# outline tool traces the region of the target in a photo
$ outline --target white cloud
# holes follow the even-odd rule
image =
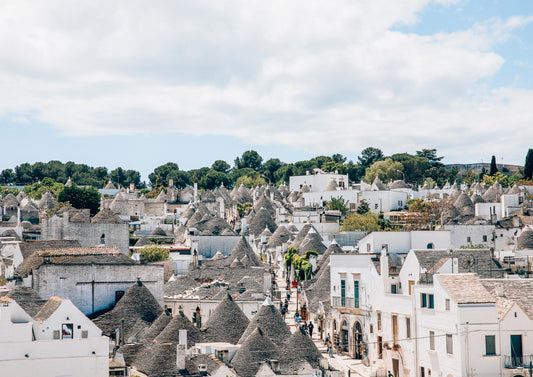
[[[531,91],[508,88],[492,88],[485,82],[500,70],[506,60],[494,51],[494,46],[509,39],[516,28],[521,28],[533,21],[532,17],[514,17],[507,20],[493,19],[474,25],[468,30],[424,36],[393,31],[393,26],[416,23],[429,0],[319,1],[280,1],[231,0],[219,2],[197,0],[193,2],[177,1],[158,2],[134,1],[119,3],[93,1],[81,4],[64,1],[30,2],[6,1],[0,8],[0,113],[33,119],[50,124],[69,135],[95,135],[180,132],[184,133],[234,135],[249,143],[290,145],[326,153],[340,150],[356,152],[369,145],[378,145],[389,151],[411,151],[426,146],[438,146],[446,155],[479,154],[480,146],[507,152],[524,147],[524,138],[513,136],[519,133],[532,137]],[[452,7],[458,0],[437,0],[441,4]],[[465,150],[476,144],[476,151]]]

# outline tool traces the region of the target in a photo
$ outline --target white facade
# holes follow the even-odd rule
[[[402,210],[406,206],[406,202],[409,197],[408,193],[400,191],[364,191],[360,193],[358,203],[364,200],[369,204],[370,211],[374,213],[386,212],[398,210]]]
[[[359,253],[380,253],[383,248],[387,249],[389,253],[406,253],[412,249],[448,249],[451,241],[451,232],[446,230],[444,231],[414,231],[392,232],[373,232],[360,239],[358,242]]]
[[[448,224],[443,226],[443,228],[451,232],[451,245],[455,248],[459,248],[469,246],[476,246],[481,245],[487,248],[494,247],[494,239],[495,225],[482,225]]]
[[[101,331],[73,305],[70,301],[61,299],[58,307],[47,319],[41,322],[33,320],[14,300],[3,298],[0,307],[0,375],[5,376],[30,377],[38,376],[49,377],[65,376],[88,377],[105,377],[109,376],[108,365],[109,361],[108,356],[109,351],[108,338],[101,336]],[[64,327],[69,324],[73,327]]]
[[[303,186],[306,185],[309,187],[311,192],[324,192],[330,183],[331,181],[335,181],[337,185],[341,188],[348,188],[348,175],[339,174],[333,173],[326,173],[318,169],[314,169],[313,173],[309,173],[305,175],[301,176],[293,176],[289,177],[289,191],[300,191]]]
[[[323,206],[334,198],[340,198],[349,203],[357,207],[360,191],[351,189],[349,190],[323,191],[303,193],[304,206]]]

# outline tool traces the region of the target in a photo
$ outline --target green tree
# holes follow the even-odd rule
[[[163,248],[151,245],[152,246],[144,246],[144,247],[140,249],[140,253],[143,258],[148,262],[154,262],[166,260],[169,258],[169,250],[167,249],[163,249]]]
[[[380,227],[378,223],[378,216],[370,212],[363,215],[356,213],[349,214],[345,219],[342,224],[341,231],[359,231],[370,232],[380,230]]]
[[[496,159],[494,155],[493,155],[491,159],[490,168],[489,176],[494,176],[498,171],[496,163]]]
[[[369,167],[374,164],[374,163],[383,159],[384,159],[384,155],[382,151],[380,149],[373,147],[368,147],[363,150],[360,157],[358,157],[358,161],[364,170],[365,169]]]
[[[271,183],[277,181],[275,174],[284,164],[277,158],[272,158],[268,160],[263,164],[263,172],[264,176],[268,178]]]
[[[257,172],[253,172],[246,174],[239,177],[236,181],[235,186],[239,188],[241,184],[249,188],[253,188],[252,187],[265,185],[266,183],[265,179]]]
[[[33,183],[35,184],[25,186],[23,191],[25,192],[27,196],[35,199],[40,200],[43,194],[49,191],[53,196],[57,198],[60,192],[64,189],[64,185],[56,182],[51,178],[46,177],[41,182]]]
[[[70,203],[74,207],[80,209],[90,209],[91,216],[97,213],[99,209],[100,203],[100,193],[94,188],[81,188],[74,185],[71,187],[66,187],[59,193],[57,198],[58,202],[66,202]]]
[[[230,172],[231,166],[225,161],[221,160],[217,160],[212,164],[211,169],[215,171],[227,174]]]
[[[341,197],[336,197],[338,198],[332,198],[327,204],[327,209],[330,210],[337,210],[341,212],[345,216],[348,211],[348,201],[347,201]]]
[[[496,181],[500,183],[503,187],[508,187],[509,183],[508,177],[504,174],[498,171],[498,172],[491,176],[486,174],[484,175],[482,180],[485,185],[488,186],[492,186]]]
[[[365,181],[368,183],[372,183],[377,175],[383,182],[385,182],[398,179],[402,177],[402,173],[401,173],[404,169],[402,163],[393,161],[391,158],[387,158],[387,159],[375,162],[371,167],[366,170],[365,177]]]
[[[398,153],[400,154],[395,154],[390,157],[393,161],[400,162],[404,169],[405,181],[411,183],[421,184],[423,181],[427,170],[431,168],[432,166],[428,159],[424,157],[414,156],[407,153]]]
[[[201,178],[199,184],[201,188],[211,190],[223,184],[225,187],[229,187],[231,184],[231,177],[226,173],[214,170],[210,170],[206,175]]]
[[[13,184],[16,178],[16,176],[12,169],[4,169],[0,174],[0,184],[3,185]]]
[[[533,180],[533,149],[529,148],[525,160],[524,169],[524,173],[523,173],[525,181],[526,180]]]
[[[176,163],[169,162],[154,169],[154,172],[149,174],[148,178],[152,187],[156,187],[161,186],[168,187],[169,181],[172,178],[175,186],[182,189],[191,183],[191,177],[189,173],[184,171],[181,171]],[[209,170],[208,168],[205,169]]]
[[[364,215],[371,211],[368,203],[366,200],[361,200],[360,204],[359,205],[356,210],[356,214],[357,213],[361,215]]]
[[[249,168],[253,169],[257,171],[261,169],[263,159],[257,152],[253,150],[245,151],[240,159],[238,156],[235,160],[235,165],[236,169]]]
[[[423,149],[420,151],[416,151],[416,154],[418,157],[425,158],[434,166],[442,166],[442,163],[440,162],[444,157],[442,156],[438,157],[437,154],[437,150],[435,149]]]

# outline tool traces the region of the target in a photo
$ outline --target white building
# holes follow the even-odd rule
[[[4,296],[0,300],[0,371],[2,376],[32,377],[36,375],[46,377],[68,376],[85,377],[105,377],[109,375],[108,367],[109,361],[108,356],[109,350],[108,339],[102,336],[100,330],[68,300],[53,296],[41,309],[33,319],[13,300]]]
[[[409,199],[409,194],[405,192],[399,191],[390,190],[388,191],[362,191],[359,196],[358,203],[364,200],[369,204],[370,211],[374,213],[386,212],[400,210],[405,208],[407,199]]]
[[[390,253],[406,253],[412,249],[449,249],[451,242],[451,232],[447,230],[443,231],[413,231],[391,232],[373,232],[360,239],[358,242],[359,253],[380,253],[384,247]]]
[[[348,188],[348,175],[346,175],[335,173],[326,173],[319,169],[315,168],[312,173],[308,172],[303,176],[293,176],[289,177],[289,191],[301,191],[306,185],[309,189],[308,192],[318,192],[331,191],[327,188],[337,187],[342,190]]]

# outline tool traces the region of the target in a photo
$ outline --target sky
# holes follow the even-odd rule
[[[246,150],[256,150],[266,159],[276,157],[288,163],[324,154],[341,153],[355,161],[363,148],[374,146],[389,154],[436,148],[446,163],[489,162],[493,154],[499,163],[523,164],[528,148],[533,147],[533,0],[310,0],[140,1],[48,1],[0,0],[0,170],[26,162],[57,160],[140,170],[144,179],[156,167],[172,160],[185,170],[208,166],[219,158],[231,163]]]

